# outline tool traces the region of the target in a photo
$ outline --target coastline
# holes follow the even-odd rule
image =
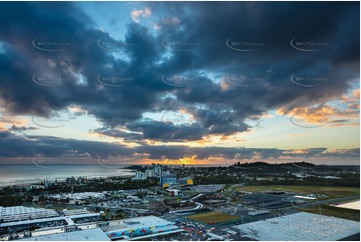
[[[86,178],[90,180],[100,178],[121,177],[125,178],[128,177],[133,177],[135,174],[134,170],[123,168],[119,168],[119,170],[109,174],[99,175],[78,175],[80,176],[72,175],[65,176],[47,177],[38,178],[22,179],[18,179],[11,181],[8,182],[0,181],[0,188],[2,188],[16,186],[23,187],[21,186],[37,185],[41,183],[42,181],[47,180],[51,182],[55,182],[56,179],[59,182],[65,182],[67,177],[68,178],[73,177],[77,178],[78,177],[82,177]]]

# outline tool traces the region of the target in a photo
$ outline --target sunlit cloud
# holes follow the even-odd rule
[[[152,12],[150,8],[143,8],[145,9],[141,9],[135,10],[131,12],[131,16],[134,22],[135,21],[136,23],[140,23],[140,18],[147,18],[151,16],[152,14]]]
[[[25,127],[27,124],[28,123],[27,120],[19,117],[6,115],[1,116],[0,114],[0,130],[7,130],[11,128],[13,126],[21,127]]]
[[[297,107],[289,111],[285,111],[284,109],[278,109],[276,114],[283,115],[287,115],[296,120],[296,122],[302,123],[330,126],[348,126],[350,125],[354,127],[355,123],[349,123],[352,121],[357,121],[359,118],[359,111],[355,109],[340,109],[336,107],[331,106],[327,104],[316,105],[318,106],[308,107]]]

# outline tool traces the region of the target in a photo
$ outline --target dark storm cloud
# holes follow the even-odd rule
[[[197,140],[201,139],[203,130],[198,124],[190,125],[178,125],[178,126],[164,122],[152,121],[145,121],[141,122],[134,122],[127,125],[127,128],[131,130],[138,131],[143,133],[143,139],[151,139],[171,142],[172,141],[178,141]]]
[[[359,29],[352,26],[359,26],[359,14],[353,3],[257,3],[251,3],[191,3],[193,11],[192,17],[174,14],[187,25],[176,28],[165,28],[162,38],[169,36],[175,40],[202,43],[201,47],[192,49],[185,55],[181,52],[174,52],[175,57],[171,60],[174,72],[192,69],[199,69],[226,75],[247,75],[250,80],[265,79],[261,82],[254,81],[252,85],[248,88],[236,85],[229,90],[225,91],[218,90],[214,92],[212,83],[204,83],[200,89],[196,82],[190,91],[186,88],[177,90],[177,96],[182,100],[193,103],[197,102],[206,103],[212,109],[214,104],[225,103],[245,117],[252,114],[257,114],[268,109],[289,106],[289,108],[323,102],[342,93],[352,84],[346,81],[358,76],[359,48]],[[308,89],[296,85],[290,81],[290,76],[294,73],[309,76],[327,76],[330,80],[319,85],[319,88]],[[323,47],[318,51],[304,53],[291,47],[290,42],[294,37],[297,41],[326,43],[327,47]],[[239,42],[263,43],[264,45],[251,52],[238,52],[228,48],[225,44],[229,37],[232,41]],[[181,8],[182,3],[168,3],[176,5]],[[168,11],[164,6],[163,11]],[[237,47],[245,49],[248,47]]]
[[[129,140],[151,139],[164,142],[175,141],[199,140],[211,134],[229,135],[250,129],[244,122],[247,118],[260,116],[270,110],[282,108],[287,112],[297,107],[326,102],[344,93],[353,84],[348,81],[359,76],[359,4],[351,2],[291,2],[217,2],[213,3],[187,2],[148,3],[155,18],[159,18],[159,30],[156,35],[150,29],[134,22],[128,23],[124,41],[112,39],[109,34],[96,29],[91,18],[70,2],[38,3],[4,3],[0,4],[0,102],[7,113],[49,116],[71,105],[77,105],[99,119],[104,126],[100,133],[114,137],[123,137]],[[189,125],[152,121],[141,119],[144,112],[171,110],[177,112],[182,107],[194,116],[196,122]],[[317,88],[306,88],[291,82],[290,77],[294,74],[300,76],[326,76],[329,81],[317,83]],[[290,43],[293,38],[295,42],[313,42],[321,44],[318,51],[301,51],[292,47]],[[186,83],[181,87],[161,81],[163,75],[179,75]],[[172,93],[178,105],[169,106],[163,95]],[[116,131],[119,124],[142,135]],[[58,45],[42,46],[42,42],[50,42]],[[123,59],[114,57],[117,53],[128,57]],[[119,117],[116,122],[109,121],[108,117]],[[311,49],[316,47],[306,45],[301,48]],[[58,51],[41,51],[45,48]],[[226,86],[219,85],[221,78]]]
[[[23,132],[29,130],[35,130],[39,128],[34,127],[30,127],[20,126],[12,125],[12,126],[9,130],[9,131],[18,132]]]
[[[149,121],[133,122],[129,123],[126,127],[129,131],[130,130],[134,131],[138,133],[130,132],[126,132],[119,130],[103,128],[94,130],[94,132],[103,135],[116,138],[123,138],[127,141],[140,141],[144,139],[159,140],[157,141],[170,142],[185,141],[198,140],[202,138],[202,129],[199,125],[195,124],[191,126],[187,125],[174,125],[170,122],[162,122],[150,120]]]
[[[133,151],[125,147],[119,145],[102,142],[98,142],[70,139],[64,139],[56,137],[46,136],[29,136],[23,137],[14,135],[7,131],[5,132],[0,132],[0,157],[31,157],[39,155],[54,157],[70,154],[84,155],[87,154],[93,157],[100,157],[122,155],[131,155]],[[8,137],[12,137],[12,139],[8,139]]]
[[[139,140],[143,139],[143,136],[141,134],[135,133],[131,133],[118,130],[100,128],[93,131],[96,133],[107,136],[117,138],[124,138],[124,140],[129,140],[133,141],[135,140]]]
[[[7,131],[1,131],[0,134],[0,138],[2,139],[6,139],[15,137],[11,132]]]
[[[45,116],[51,115],[53,111],[57,111],[65,108],[72,103],[82,107],[90,113],[98,117],[121,116],[125,120],[139,118],[141,113],[150,108],[158,92],[153,92],[147,89],[158,89],[143,80],[147,75],[137,75],[138,71],[135,66],[145,67],[145,63],[155,58],[148,56],[156,52],[148,50],[155,44],[146,42],[151,39],[146,34],[144,28],[130,25],[125,44],[112,39],[112,41],[120,46],[127,47],[134,45],[143,46],[144,56],[137,52],[140,48],[132,47],[125,49],[132,59],[130,64],[122,60],[115,60],[108,51],[102,49],[97,46],[97,41],[109,41],[109,35],[98,30],[94,29],[91,19],[70,3],[1,3],[1,23],[0,40],[3,44],[3,50],[0,56],[0,62],[2,67],[0,97],[4,102],[4,106],[7,112],[15,114],[29,114]],[[50,52],[37,49],[33,45],[42,49],[53,49],[51,45],[37,46],[44,42],[61,45],[60,50]],[[126,87],[111,88],[123,79],[135,80]],[[96,78],[100,76],[111,79],[110,83],[99,82]],[[132,84],[137,82],[137,86]]]
[[[6,158],[10,157],[23,158],[34,157],[39,155],[49,157],[65,157],[71,155],[75,158],[80,157],[104,158],[105,157],[136,157],[140,154],[155,160],[164,159],[179,159],[189,157],[196,159],[220,158],[225,160],[246,159],[250,159],[256,156],[259,160],[272,158],[276,159],[282,156],[291,156],[295,158],[320,157],[332,157],[355,158],[359,157],[359,149],[344,149],[327,152],[326,148],[320,148],[304,149],[302,154],[298,154],[292,150],[286,150],[271,148],[252,148],[204,147],[170,146],[152,146],[144,144],[132,148],[122,145],[103,142],[89,141],[70,139],[66,139],[48,136],[21,136],[13,134],[8,131],[0,131],[0,157]]]

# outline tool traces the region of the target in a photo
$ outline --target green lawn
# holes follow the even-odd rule
[[[317,206],[310,207],[302,209],[300,210],[311,213],[320,214],[320,209],[322,215],[330,216],[347,219],[349,220],[360,221],[360,211],[358,210],[349,209],[336,207],[331,206],[327,205],[321,205],[321,209]]]
[[[194,220],[200,222],[204,224],[207,224],[211,222],[218,223],[226,222],[229,221],[239,219],[239,217],[237,216],[227,214],[220,212],[219,212],[214,211],[210,212],[198,214],[187,216],[188,219]]]

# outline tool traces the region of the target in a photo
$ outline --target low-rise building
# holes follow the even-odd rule
[[[40,236],[36,236],[23,239],[20,240],[25,241],[110,241],[110,240],[106,234],[99,228],[95,228],[95,229],[82,230],[78,230],[70,232],[60,233],[49,234]]]
[[[18,206],[12,207],[0,207],[0,233],[14,232],[32,228],[48,228],[72,224],[80,224],[88,222],[93,222],[101,220],[100,213],[92,213],[86,210],[81,210],[81,209],[69,211],[64,211],[59,213],[55,210],[51,209],[38,208]]]
[[[32,190],[45,189],[45,186],[43,185],[30,185],[28,189],[28,190]]]
[[[145,216],[143,217],[139,217],[121,220],[115,221],[109,221],[109,225],[102,228],[108,237],[112,240],[134,240],[149,239],[153,237],[159,237],[178,233],[184,231],[181,229],[172,222],[166,220],[155,216]]]

